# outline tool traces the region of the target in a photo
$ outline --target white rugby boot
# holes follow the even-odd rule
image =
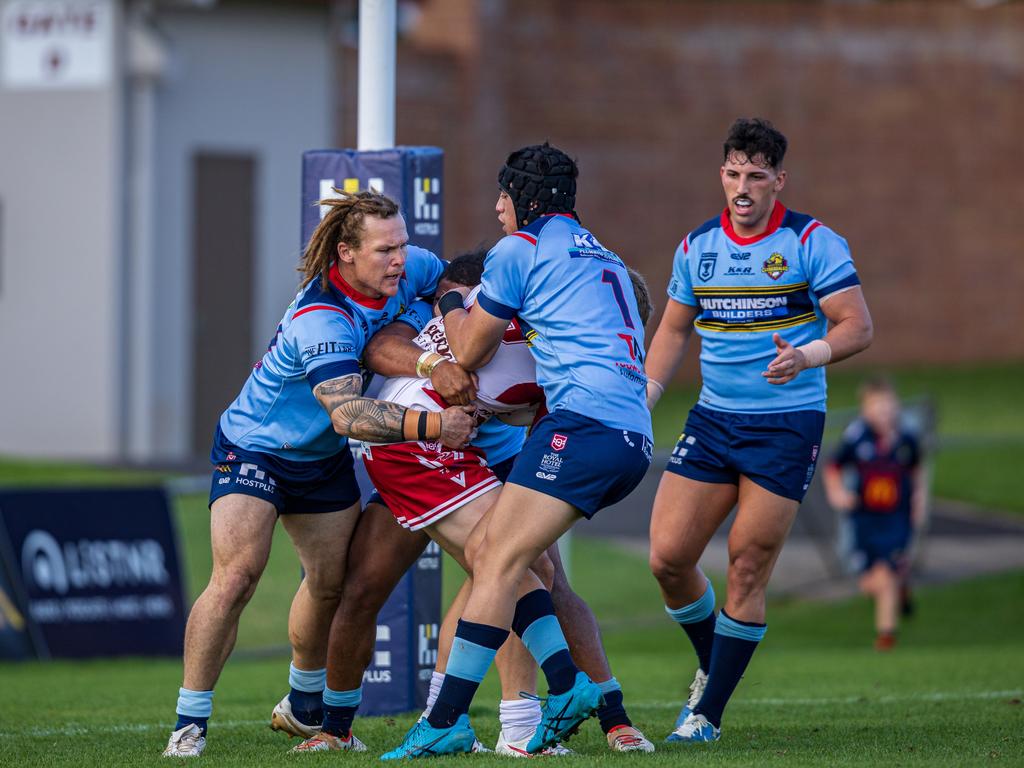
[[[567,756],[576,754],[571,750],[560,743],[543,749],[534,755],[528,752],[526,748],[532,736],[519,740],[514,741],[506,740],[503,731],[499,736],[494,753],[500,755],[519,758],[529,758],[545,756]]]
[[[297,737],[301,739],[309,739],[321,732],[321,725],[307,725],[301,722],[293,713],[288,694],[273,708],[270,724],[271,730],[284,732],[290,736]]]
[[[206,746],[206,740],[199,726],[193,722],[171,733],[167,746],[161,755],[165,757],[199,757]]]
[[[342,738],[328,733],[320,732],[305,740],[291,749],[289,753],[300,753],[330,751],[343,751],[366,752],[367,746],[362,742],[350,731],[347,738]]]
[[[655,751],[654,744],[644,736],[640,730],[631,726],[621,725],[613,728],[606,734],[610,750],[618,752],[638,752],[651,753]]]

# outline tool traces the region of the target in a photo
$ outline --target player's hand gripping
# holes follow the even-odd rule
[[[793,379],[803,370],[808,367],[803,352],[783,339],[778,333],[774,333],[772,338],[777,350],[777,355],[762,374],[770,384],[777,385],[785,384]]]
[[[477,375],[467,372],[454,362],[444,361],[437,365],[430,377],[432,387],[446,402],[458,405],[470,405],[477,395]]]
[[[441,434],[440,439],[443,444],[452,449],[460,449],[468,443],[476,427],[476,421],[473,415],[475,408],[468,406],[452,406],[441,412]]]

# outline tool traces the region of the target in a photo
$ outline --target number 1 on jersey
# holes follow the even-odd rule
[[[602,282],[610,285],[612,289],[616,302],[620,310],[625,326],[630,329],[636,329],[630,316],[629,309],[617,274],[613,270],[605,269],[602,273]]]

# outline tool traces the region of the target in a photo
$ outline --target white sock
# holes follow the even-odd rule
[[[499,710],[499,717],[504,737],[507,742],[515,742],[530,738],[540,723],[542,718],[540,702],[529,699],[516,699],[512,700],[501,700]]]
[[[445,674],[433,670],[429,688],[427,701],[423,712],[420,719],[425,719],[429,716],[436,701],[445,678]]]

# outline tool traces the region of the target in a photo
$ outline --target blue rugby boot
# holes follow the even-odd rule
[[[584,672],[580,671],[577,675],[572,688],[564,693],[550,696],[545,700],[542,709],[542,720],[526,747],[527,751],[532,754],[554,745],[566,738],[584,721],[595,714],[598,707],[604,705],[604,697],[599,686],[590,680]]]
[[[670,736],[668,740],[687,743],[703,743],[719,741],[721,733],[720,728],[713,726],[703,715],[691,713],[686,719]]]
[[[676,732],[683,724],[699,703],[706,687],[708,679],[708,675],[698,667],[694,679],[689,688],[690,693],[686,703],[682,707],[673,727],[675,729],[664,739],[668,742],[679,741],[683,740]]]
[[[476,741],[476,736],[470,724],[468,714],[462,714],[450,728],[433,728],[426,719],[418,720],[412,727],[399,747],[382,755],[380,760],[390,760],[429,757],[438,755],[466,753],[471,752]]]

